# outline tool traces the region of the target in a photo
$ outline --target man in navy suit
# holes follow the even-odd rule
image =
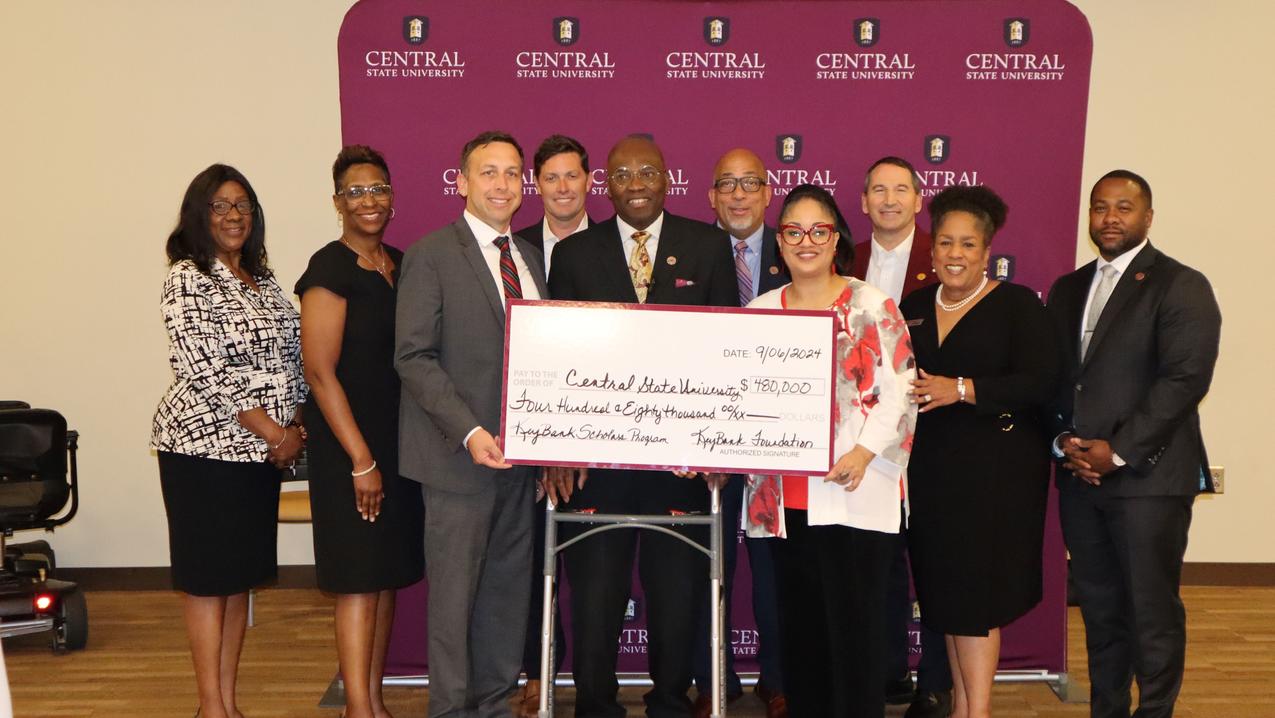
[[[1057,280],[1046,304],[1059,334],[1066,376],[1057,399],[1055,454],[1064,462],[1057,475],[1061,524],[1085,627],[1091,689],[1091,715],[1095,718],[1129,718],[1132,682],[1136,678],[1139,688],[1138,718],[1170,718],[1180,689],[1185,661],[1185,610],[1178,591],[1195,494],[1212,489],[1197,407],[1209,389],[1219,348],[1221,315],[1210,285],[1201,273],[1164,255],[1148,241],[1153,216],[1152,191],[1145,179],[1124,169],[1103,175],[1090,194],[1090,234],[1100,258]]]
[[[540,251],[547,278],[553,248],[561,240],[594,224],[586,213],[585,204],[591,184],[587,153],[582,144],[573,138],[558,133],[545,138],[533,157],[534,177],[545,210],[542,220],[517,231],[518,235]],[[514,713],[520,718],[534,718],[538,715],[541,684],[541,635],[538,629],[542,620],[543,598],[543,563],[546,532],[544,508],[539,495],[532,506],[534,527],[532,587],[528,618],[528,627],[523,656],[523,668],[527,681],[515,700]],[[555,663],[552,676],[559,671],[565,656],[565,636],[562,621],[555,618]]]
[[[911,164],[902,158],[887,156],[876,161],[867,171],[861,205],[872,224],[871,239],[856,245],[852,272],[854,276],[878,287],[898,304],[904,296],[937,280],[933,275],[930,234],[916,224],[916,215],[922,208],[919,178]],[[922,651],[914,692],[908,667],[909,625],[913,613],[909,590],[906,532],[900,531],[891,568],[886,623],[890,652],[886,657],[889,682],[885,690],[889,703],[911,703],[904,718],[946,718],[951,709],[952,680],[943,635],[921,626],[920,646]]]
[[[625,716],[625,708],[617,702],[618,685],[615,670],[619,639],[629,595],[634,555],[640,540],[639,573],[647,602],[649,672],[655,687],[644,696],[650,718],[688,718],[693,712],[687,693],[691,682],[696,607],[707,599],[707,566],[704,556],[678,539],[655,532],[624,529],[597,534],[567,549],[564,557],[571,590],[572,649],[577,718]],[[549,280],[551,298],[563,300],[736,307],[740,298],[728,236],[719,228],[663,211],[668,172],[660,149],[651,139],[633,135],[618,142],[608,155],[608,191],[617,215],[561,241],[554,250]],[[592,469],[572,486],[570,481],[552,484],[550,490],[569,499],[561,508],[570,511],[635,514],[707,513],[710,494],[702,481],[677,477],[668,472]],[[677,530],[702,544],[709,538],[705,527],[681,527]],[[563,528],[564,540],[579,532],[579,526]]]
[[[765,225],[765,213],[773,195],[760,156],[748,149],[736,148],[725,153],[716,164],[707,198],[717,217],[717,226],[726,231],[735,263],[740,305],[745,305],[757,296],[788,283],[791,279],[778,261],[777,231]],[[766,705],[768,718],[784,718],[786,711],[779,657],[778,619],[769,539],[753,539],[746,543],[752,579],[753,612],[758,631],[758,656],[760,675],[754,692]],[[743,475],[733,475],[721,490],[721,507],[724,530],[724,551],[727,636],[731,636],[730,619],[744,481]],[[695,649],[696,718],[707,718],[711,713],[711,657],[708,643],[710,614],[707,605],[701,605],[698,622],[698,637]],[[727,652],[727,698],[732,701],[743,693],[740,680],[734,669],[733,650]]]

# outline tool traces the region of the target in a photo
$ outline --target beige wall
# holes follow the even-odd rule
[[[11,143],[0,189],[6,216],[0,246],[0,395],[60,409],[81,432],[82,513],[52,538],[61,564],[69,566],[135,566],[167,564],[166,532],[154,460],[147,448],[149,420],[169,377],[157,299],[165,268],[161,249],[187,181],[212,160],[236,164],[253,182],[268,212],[270,258],[286,286],[298,276],[311,251],[334,235],[327,173],[340,138],[335,38],[348,3],[340,0],[207,3],[165,0],[97,4],[59,1],[7,5],[0,35],[0,67],[4,67],[2,128]],[[1181,0],[1080,0],[1094,29],[1095,51],[1085,168],[1086,186],[1111,167],[1125,166],[1145,174],[1155,186],[1158,211],[1152,237],[1162,249],[1208,274],[1219,296],[1226,321],[1218,376],[1202,413],[1213,462],[1227,466],[1228,493],[1198,502],[1188,560],[1275,562],[1275,535],[1269,515],[1275,496],[1256,438],[1275,397],[1266,367],[1272,323],[1267,313],[1275,251],[1266,225],[1265,134],[1269,134],[1275,54],[1265,28],[1275,23],[1275,6],[1260,0],[1208,4]],[[310,561],[308,526],[282,528],[280,558],[284,564]],[[1093,256],[1086,240],[1078,242],[1078,262]]]

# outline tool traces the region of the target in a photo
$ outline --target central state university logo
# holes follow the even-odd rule
[[[861,47],[871,47],[877,43],[880,35],[880,20],[876,18],[859,18],[854,21],[854,35],[855,43]]]
[[[408,43],[412,45],[420,45],[428,38],[429,26],[429,18],[424,16],[408,16],[403,18],[403,39]]]
[[[704,38],[709,45],[716,46],[720,46],[725,44],[729,40],[730,32],[730,22],[729,18],[723,17],[705,17],[703,26]]]
[[[928,163],[937,165],[946,161],[950,153],[950,136],[942,135],[930,135],[925,138],[923,151],[923,155]]]
[[[1004,40],[1009,47],[1016,48],[1027,44],[1030,36],[1030,21],[1026,18],[1009,18],[1004,20],[1003,32]]]
[[[1015,274],[1015,257],[1012,255],[993,255],[991,258],[991,265],[993,277],[998,280],[1009,281],[1013,279]]]
[[[559,17],[553,19],[553,36],[556,43],[562,46],[568,46],[573,44],[579,39],[580,27],[579,19],[574,17]]]
[[[791,164],[797,162],[800,158],[802,150],[802,139],[801,135],[790,134],[786,135],[779,135],[776,139],[776,155],[778,160],[786,164]]]

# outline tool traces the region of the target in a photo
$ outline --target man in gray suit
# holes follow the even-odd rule
[[[523,151],[511,135],[487,131],[464,145],[457,187],[467,204],[462,218],[416,242],[406,253],[401,271],[397,307],[395,365],[403,383],[400,419],[400,470],[405,477],[421,483],[425,506],[425,554],[429,586],[428,637],[431,718],[510,716],[509,699],[520,670],[530,579],[534,476],[530,468],[508,466],[493,431],[499,426],[506,300],[514,298],[537,299],[548,295],[539,253],[510,231],[510,221],[522,198]]]

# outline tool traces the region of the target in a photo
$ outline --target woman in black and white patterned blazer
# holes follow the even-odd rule
[[[175,376],[154,417],[151,442],[158,455],[161,483],[168,521],[173,586],[184,594],[184,610],[203,718],[242,718],[235,701],[237,663],[246,627],[248,590],[277,574],[276,540],[280,469],[292,465],[302,448],[305,433],[299,424],[299,407],[305,397],[299,346],[299,315],[267,266],[264,238],[264,216],[249,182],[234,168],[217,163],[196,176],[185,193],[177,226],[166,243],[171,267],[163,289],[162,312],[170,340],[169,360]]]

